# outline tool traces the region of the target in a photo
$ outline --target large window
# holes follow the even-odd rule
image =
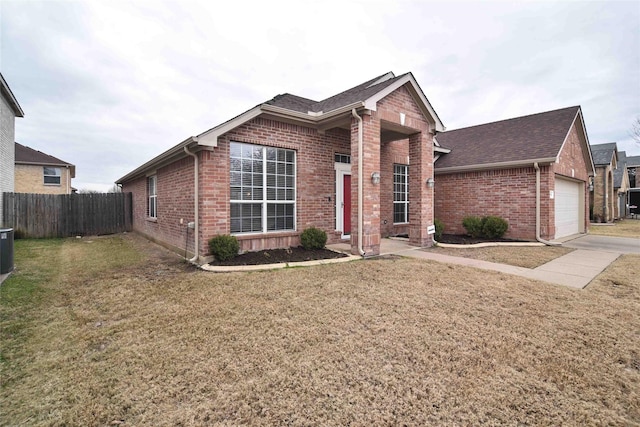
[[[61,168],[45,167],[43,168],[44,184],[47,185],[61,185]]]
[[[151,176],[147,178],[148,202],[147,210],[149,218],[157,218],[157,176]]]
[[[230,199],[231,203],[230,228],[231,233],[248,233],[295,230],[295,176],[296,172],[295,151],[284,149],[232,142],[230,148]]]
[[[394,164],[394,223],[409,223],[409,200],[408,169],[407,165]]]

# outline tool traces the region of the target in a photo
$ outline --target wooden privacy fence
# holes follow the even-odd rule
[[[3,225],[14,229],[15,238],[33,238],[66,237],[82,235],[100,235],[131,231],[132,225],[132,193],[80,194],[56,195],[21,193],[3,193]]]

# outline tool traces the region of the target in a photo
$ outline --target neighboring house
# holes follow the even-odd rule
[[[511,222],[510,237],[536,239],[536,205],[540,212],[539,226],[543,238],[587,231],[586,184],[594,168],[579,106],[542,114],[514,128],[506,127],[493,135],[500,144],[480,148],[476,132],[447,131],[411,73],[398,76],[388,73],[319,102],[289,94],[280,95],[194,137],[189,138],[117,180],[125,192],[133,192],[133,229],[175,250],[195,252],[194,260],[208,254],[207,240],[218,234],[235,234],[243,251],[298,245],[300,233],[311,225],[327,232],[329,242],[350,241],[352,252],[370,256],[379,254],[381,237],[407,234],[411,244],[429,247],[433,241],[428,229],[434,224],[434,204],[453,216],[439,217],[455,232],[464,214],[497,213]],[[459,159],[469,159],[465,152],[477,152],[481,162],[458,164]],[[536,203],[536,167],[539,171],[539,189],[542,195]],[[468,135],[470,139],[456,142],[455,135]],[[438,158],[436,172],[434,197],[434,160]]]
[[[451,151],[447,154],[441,154],[435,163],[436,189],[435,217],[444,222],[446,233],[465,233],[462,223],[464,216],[498,215],[507,220],[510,226],[505,237],[530,240],[538,238],[549,240],[587,231],[589,222],[588,197],[588,182],[594,171],[587,135],[580,106],[575,106],[441,133],[436,136],[437,143]]]
[[[381,236],[392,234],[408,234],[411,243],[426,247],[433,242],[427,228],[433,224],[433,189],[426,182],[433,179],[433,134],[445,128],[411,73],[398,76],[387,73],[320,102],[289,94],[279,95],[214,128],[187,139],[118,180],[124,191],[133,193],[133,229],[177,249],[188,243],[189,250],[193,253],[195,235],[198,255],[208,254],[207,239],[219,234],[233,234],[240,240],[242,250],[297,246],[301,231],[313,226],[326,230],[330,243],[345,239],[351,243],[352,251],[366,256],[379,255]],[[194,231],[187,230],[188,222],[193,222]]]
[[[627,156],[626,159],[626,163],[629,179],[629,184],[631,188],[640,188],[640,156]]]
[[[618,166],[614,171],[613,177],[614,185],[614,193],[616,196],[616,203],[614,209],[614,217],[617,219],[626,218],[629,214],[627,206],[628,202],[628,191],[630,187],[629,182],[629,175],[627,169],[627,159],[625,150],[618,152]]]
[[[591,147],[596,173],[593,181],[592,204],[592,219],[596,222],[611,222],[615,217],[615,208],[617,204],[617,197],[614,190],[614,171],[618,166],[618,158],[617,143],[611,143],[592,145]]]
[[[71,179],[75,177],[75,166],[69,163],[47,154],[22,145],[16,142],[15,145],[15,193],[22,193],[55,194],[71,194],[74,190],[71,184]]]
[[[15,117],[24,117],[24,113],[19,104],[1,73],[0,74],[0,226],[3,222],[3,212],[2,205],[3,201],[2,192],[14,192],[14,166],[15,152],[14,148],[15,134]]]

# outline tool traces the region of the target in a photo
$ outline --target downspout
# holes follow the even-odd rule
[[[358,251],[361,256],[365,255],[363,248],[363,206],[363,153],[363,120],[357,113],[355,108],[352,109],[352,114],[358,121],[358,244]]]
[[[199,256],[199,220],[198,222],[199,214],[199,181],[198,177],[199,173],[199,167],[198,159],[197,155],[189,151],[188,147],[184,145],[184,152],[194,158],[194,226],[194,257],[188,260],[189,262],[193,263],[197,263]]]
[[[540,170],[539,166],[536,161],[533,165],[536,171],[536,231],[536,240],[546,245],[551,246],[560,246],[562,243],[552,242],[545,240],[540,237],[540,176]]]

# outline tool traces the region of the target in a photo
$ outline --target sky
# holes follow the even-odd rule
[[[640,115],[640,1],[598,1],[458,2],[372,0],[278,1],[77,1],[0,0],[0,69],[26,115],[16,119],[16,141],[76,165],[76,177],[71,185],[80,190],[108,191],[120,177],[192,135],[197,135],[281,93],[290,93],[319,101],[392,70],[396,75],[411,71],[448,130],[577,105],[581,105],[590,144],[618,142],[618,150],[640,156],[640,145],[631,138],[631,127]]]

